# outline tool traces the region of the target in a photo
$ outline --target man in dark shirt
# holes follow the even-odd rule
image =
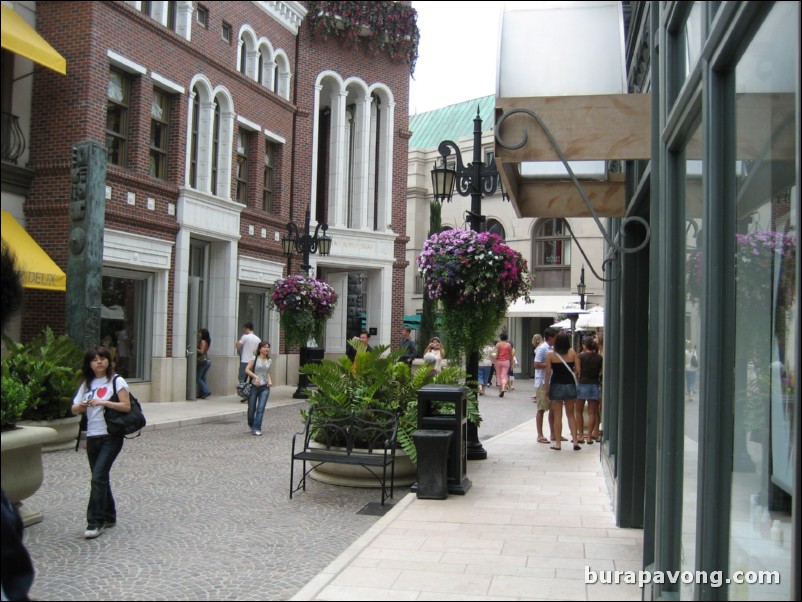
[[[402,337],[400,343],[400,348],[405,350],[404,354],[399,359],[411,367],[414,359],[417,354],[417,350],[416,343],[410,338],[411,332],[411,327],[403,326],[401,330]]]

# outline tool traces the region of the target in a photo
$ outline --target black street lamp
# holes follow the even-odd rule
[[[307,207],[303,234],[295,223],[291,222],[287,223],[287,236],[282,239],[282,249],[289,259],[294,251],[303,254],[303,262],[300,267],[308,274],[311,269],[310,260],[310,255],[318,252],[322,256],[328,256],[331,249],[332,239],[326,235],[328,224],[320,222],[316,225],[314,235],[310,235],[310,209]]]
[[[282,239],[282,249],[289,259],[294,251],[303,255],[303,262],[300,266],[307,277],[311,269],[310,260],[310,254],[318,253],[322,256],[328,256],[331,250],[332,238],[326,235],[328,225],[320,221],[315,228],[314,235],[310,234],[310,209],[307,207],[303,233],[294,222],[287,223],[287,236]],[[309,398],[305,390],[308,385],[308,377],[304,374],[299,374],[298,386],[292,398],[303,399]],[[311,358],[319,361],[319,357],[310,358],[310,348],[304,343],[300,350],[299,366],[302,366],[310,361]]]
[[[585,311],[585,303],[586,287],[584,273],[584,264],[581,269],[580,281],[577,285],[577,293],[580,298],[580,309]]]
[[[471,207],[467,217],[472,231],[480,232],[486,217],[481,214],[481,202],[483,195],[493,195],[501,183],[495,160],[491,159],[487,166],[482,160],[481,119],[478,108],[474,122],[473,161],[464,166],[459,147],[451,140],[442,141],[438,147],[438,151],[442,158],[442,167],[432,169],[432,180],[435,200],[442,202],[451,200],[455,185],[461,197],[471,196]],[[470,420],[467,425],[467,458],[473,460],[487,458],[487,453],[479,440],[477,427]],[[477,382],[479,354],[477,349],[468,354],[466,362],[466,371],[470,380]],[[455,156],[455,169],[449,168],[447,158],[453,152]],[[506,196],[502,187],[502,197]]]

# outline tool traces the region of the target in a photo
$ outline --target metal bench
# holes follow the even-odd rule
[[[367,470],[381,485],[381,505],[385,505],[385,499],[393,497],[394,483],[394,467],[399,417],[397,413],[385,410],[364,410],[348,412],[338,407],[309,408],[303,432],[294,433],[292,441],[290,487],[290,497],[300,489],[306,490],[306,477],[318,464],[331,463],[360,466]],[[297,485],[294,485],[294,468],[296,460],[303,463],[303,471]],[[388,491],[387,483],[388,471],[390,483]]]

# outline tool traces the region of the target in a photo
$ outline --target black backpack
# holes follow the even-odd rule
[[[130,439],[140,436],[141,429],[145,427],[147,423],[140,403],[129,389],[129,396],[131,408],[129,412],[125,413],[110,408],[106,408],[104,414],[109,435],[114,436],[125,436],[125,438]],[[82,435],[87,431],[87,414],[84,412],[81,417],[78,435],[76,439],[76,451],[78,451]],[[110,400],[117,401],[117,394],[116,381],[119,375],[114,375],[112,383],[113,385],[113,394]],[[133,437],[127,437],[133,433],[138,433]]]

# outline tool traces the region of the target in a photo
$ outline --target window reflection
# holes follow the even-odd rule
[[[798,128],[794,106],[795,79],[799,68],[794,44],[799,35],[799,3],[777,3],[736,67],[736,229],[734,235],[736,278],[736,337],[734,381],[735,422],[733,452],[734,471],[731,504],[730,570],[780,571],[781,583],[770,585],[730,585],[730,599],[790,599],[791,567],[791,499],[794,474],[794,421],[797,354],[798,307],[795,276],[798,259],[799,194],[795,184],[795,136]]]
[[[147,308],[147,275],[135,277],[104,276],[102,283],[101,332],[101,344],[110,350],[116,371],[127,379],[149,379],[147,355],[147,338],[148,327],[146,323]]]

